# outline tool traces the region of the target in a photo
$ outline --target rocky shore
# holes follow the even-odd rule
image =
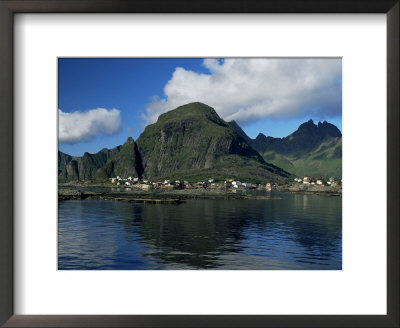
[[[67,188],[62,188],[58,190],[58,201],[67,200],[92,199],[115,200],[135,202],[154,203],[178,204],[183,202],[187,199],[245,199],[250,197],[246,193],[217,190],[198,190],[194,189],[190,190],[161,190],[143,191],[139,189],[131,188],[112,188],[116,190],[111,190],[111,188],[97,188],[97,190],[93,191],[88,188],[87,190],[80,188],[73,189]]]
[[[99,183],[87,184],[70,184],[59,184],[58,195],[58,201],[67,200],[94,199],[113,200],[133,202],[175,204],[179,204],[188,199],[269,199],[276,198],[276,195],[268,193],[261,195],[254,190],[237,189],[231,188],[227,189],[223,188],[179,189],[158,189],[144,190],[138,187],[119,187],[111,186]],[[297,184],[290,183],[281,185],[274,185],[273,190],[293,193],[314,194],[332,196],[342,196],[342,186],[325,186],[296,183]]]
[[[342,187],[340,186],[332,186],[316,185],[297,183],[295,184],[289,184],[276,186],[276,190],[282,191],[285,192],[297,193],[310,194],[314,194],[332,196],[342,196]]]
[[[107,200],[124,201],[132,202],[153,203],[157,203],[178,204],[184,202],[184,200],[177,198],[156,198],[151,195],[145,195],[126,193],[115,193],[82,191],[76,190],[67,189],[63,190],[59,190],[58,195],[58,201],[67,200],[95,199]]]

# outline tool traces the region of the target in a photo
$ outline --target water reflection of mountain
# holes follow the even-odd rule
[[[240,241],[244,238],[243,233],[248,222],[243,209],[238,208],[229,201],[198,200],[177,206],[160,205],[156,206],[145,206],[142,213],[142,220],[139,232],[143,239],[155,246],[157,250],[145,255],[159,258],[163,261],[180,263],[199,268],[212,268],[218,266],[218,256],[226,252],[240,252]]]
[[[151,204],[96,200],[67,201],[59,203],[59,269],[238,269],[341,269],[341,198],[321,196],[280,193],[273,193],[273,199],[224,200],[190,200],[179,205]]]
[[[239,201],[223,200],[193,200],[181,205],[144,205],[140,207],[135,207],[134,213],[125,213],[125,217],[133,218],[133,221],[128,219],[124,221],[126,232],[134,231],[140,235],[140,240],[152,246],[144,256],[157,259],[164,263],[177,263],[194,268],[215,268],[226,265],[220,258],[226,255],[231,254],[247,253],[248,249],[259,248],[263,253],[263,257],[274,259],[285,257],[292,262],[298,261],[313,264],[313,257],[319,258],[321,262],[330,260],[334,257],[341,257],[337,250],[341,242],[341,233],[340,200],[335,201],[330,198],[305,195],[290,195],[282,199],[266,200],[243,200]],[[293,254],[290,260],[288,254]]]

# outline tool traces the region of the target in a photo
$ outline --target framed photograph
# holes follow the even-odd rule
[[[4,327],[55,326],[88,327],[109,326],[245,326],[286,327],[315,326],[399,327],[398,259],[399,79],[399,1],[356,1],[344,4],[333,1],[301,3],[289,0],[284,2],[245,2],[188,4],[177,2],[93,1],[86,3],[63,1],[1,1],[1,94],[2,110],[1,219],[0,322]]]
[[[59,122],[58,143],[58,270],[342,270],[342,135],[341,130],[342,106],[342,58],[58,58]],[[151,93],[163,90],[166,98]],[[312,81],[305,90],[302,86],[306,80]],[[115,104],[110,108],[98,107],[102,104]],[[75,108],[94,108],[83,111]]]

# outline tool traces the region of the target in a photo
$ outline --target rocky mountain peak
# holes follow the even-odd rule
[[[132,137],[128,137],[124,144],[124,146],[133,144],[134,143],[134,139]]]
[[[324,137],[341,137],[342,135],[342,134],[338,128],[334,125],[325,121],[321,122],[318,122],[318,126],[319,134]]]
[[[259,133],[256,138],[256,140],[264,140],[268,138],[263,134],[263,133]]]

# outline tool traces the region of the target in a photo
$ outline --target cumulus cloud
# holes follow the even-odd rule
[[[78,111],[70,113],[59,110],[59,142],[73,144],[82,141],[86,141],[91,139],[98,134],[112,135],[118,133],[121,128],[121,120],[120,111],[116,109],[109,110],[102,108],[95,109],[92,109],[84,112]]]
[[[207,74],[194,72],[180,67],[176,68],[170,80],[165,84],[163,97],[154,97],[142,116],[148,124],[155,122],[160,114],[187,103],[197,101],[207,104],[214,108],[225,121],[235,120],[243,124],[250,123],[266,117],[295,117],[307,115],[317,118],[329,117],[341,114],[342,106],[341,59],[255,59],[205,59],[202,64],[211,73]]]

